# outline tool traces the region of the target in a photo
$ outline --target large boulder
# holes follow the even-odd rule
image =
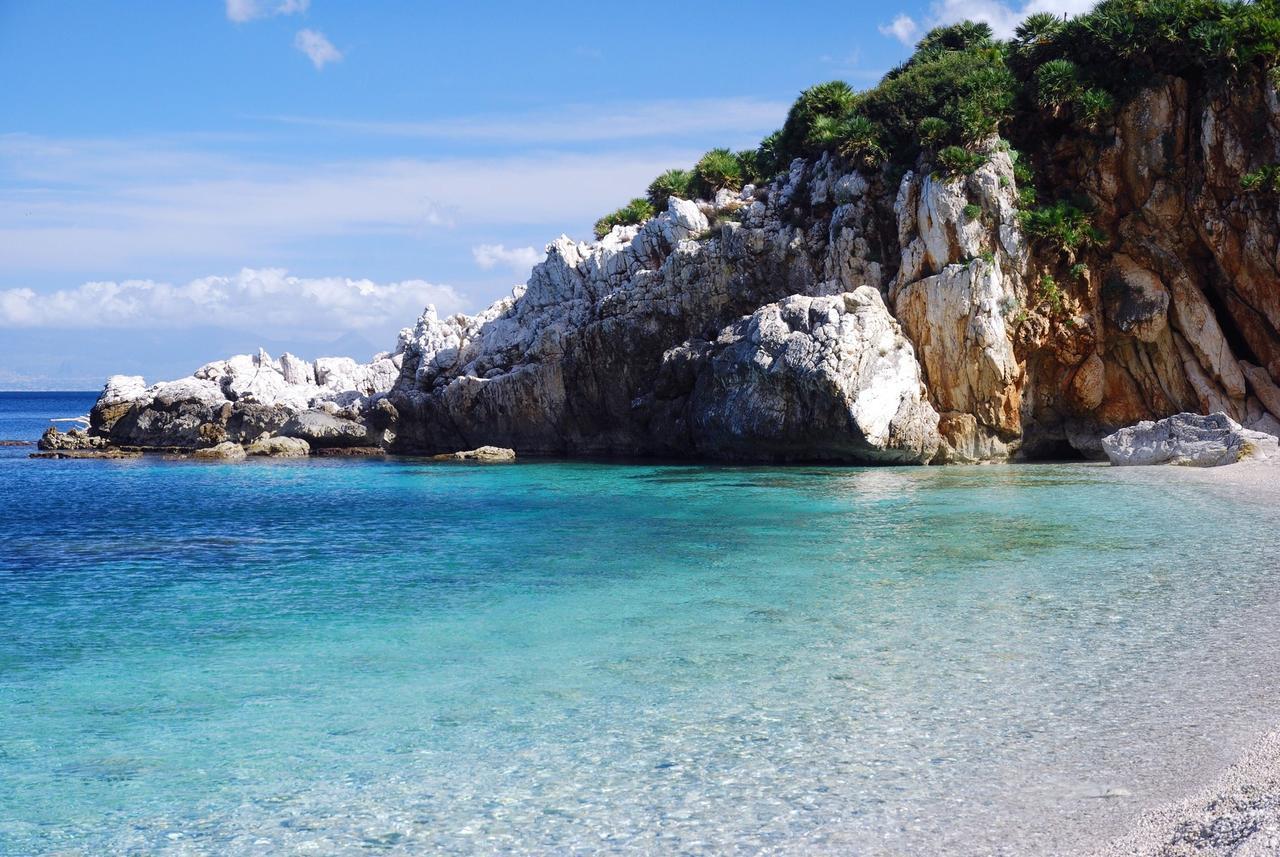
[[[1113,465],[1141,465],[1170,464],[1196,466],[1221,466],[1248,460],[1268,460],[1280,456],[1280,440],[1269,434],[1245,429],[1224,413],[1204,415],[1181,413],[1158,421],[1144,421],[1103,438],[1103,448]]]
[[[281,457],[306,457],[311,453],[310,444],[302,438],[263,435],[245,447],[246,454],[252,456]]]
[[[192,454],[194,458],[205,460],[238,461],[245,459],[246,455],[245,449],[240,444],[227,441],[213,446],[195,450]]]
[[[308,410],[297,414],[286,423],[280,431],[283,436],[303,439],[312,446],[319,447],[360,446],[366,443],[367,429],[361,422],[332,414],[322,410]]]
[[[802,459],[908,463],[929,463],[938,448],[938,415],[928,403],[911,344],[903,336],[876,289],[864,286],[850,293],[812,298],[797,294],[762,308],[722,332],[704,359],[689,406],[694,442],[698,451],[712,457]]]

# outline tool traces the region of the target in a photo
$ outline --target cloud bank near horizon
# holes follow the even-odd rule
[[[151,280],[95,281],[43,294],[27,288],[0,290],[0,328],[86,329],[91,328],[176,329],[215,326],[274,331],[381,332],[412,323],[427,304],[434,304],[443,315],[463,310],[464,300],[452,287],[414,279],[382,284],[365,279],[290,276],[285,269],[244,269],[233,275],[200,277],[180,286]]]

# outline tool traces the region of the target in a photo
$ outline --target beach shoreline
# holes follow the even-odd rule
[[[1205,771],[1206,779],[1187,788],[1186,796],[1143,811],[1126,832],[1098,847],[1081,850],[1090,857],[1189,857],[1195,855],[1232,855],[1236,857],[1258,857],[1280,854],[1280,729],[1274,722],[1263,726],[1259,736],[1234,762],[1221,769]],[[1226,467],[1178,468],[1180,476],[1203,483],[1210,490],[1230,490],[1235,500],[1273,505],[1280,500],[1280,465],[1270,461],[1243,463]]]

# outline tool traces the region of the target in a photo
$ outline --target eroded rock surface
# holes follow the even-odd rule
[[[93,435],[113,444],[153,448],[208,448],[225,442],[252,443],[264,435],[298,438],[313,446],[361,446],[371,441],[363,415],[374,397],[390,389],[400,370],[400,355],[383,355],[364,365],[347,358],[321,358],[311,364],[286,352],[278,361],[262,350],[256,355],[241,355],[201,366],[191,377],[149,386],[137,376],[112,376],[90,415]]]
[[[1222,412],[1205,415],[1183,413],[1157,421],[1145,421],[1119,431],[1103,439],[1102,444],[1113,465],[1145,465],[1168,464],[1207,467],[1228,465],[1247,460],[1265,461],[1280,456],[1280,441],[1274,435],[1247,430]]]

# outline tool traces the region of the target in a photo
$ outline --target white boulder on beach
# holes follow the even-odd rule
[[[1221,466],[1248,460],[1273,461],[1280,459],[1280,441],[1273,435],[1245,428],[1221,412],[1207,415],[1182,413],[1157,421],[1143,421],[1102,438],[1102,445],[1112,464],[1121,466],[1167,464],[1206,467]]]

